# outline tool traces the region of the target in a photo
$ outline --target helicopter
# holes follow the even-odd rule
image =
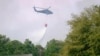
[[[49,10],[50,7],[46,9],[37,7],[33,6],[35,7],[33,7],[35,12],[42,13],[48,15],[53,14],[53,12]],[[37,10],[38,8],[40,9],[44,9],[42,10]]]

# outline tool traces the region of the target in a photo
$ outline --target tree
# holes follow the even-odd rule
[[[24,54],[24,47],[22,43],[17,40],[14,40],[7,43],[7,45],[8,51],[7,49],[8,53],[8,55],[13,55],[20,54]]]
[[[36,56],[44,56],[44,50],[45,50],[41,45],[37,45],[35,46]]]
[[[28,39],[26,39],[24,43],[25,49],[25,53],[28,54],[32,53],[34,46],[30,40]]]
[[[9,38],[8,39],[5,35],[1,35],[0,33],[0,55],[6,55],[8,53],[6,52],[7,50],[6,46],[9,41],[10,41]]]
[[[28,39],[26,39],[24,43],[19,42],[21,41],[16,40],[10,41],[11,40],[4,35],[0,35],[0,56],[14,55],[27,54],[32,54],[34,56],[38,56],[39,52],[39,49],[42,48],[43,50],[42,51],[44,51],[44,48],[41,47],[43,46],[34,46],[34,44]],[[43,56],[43,53],[45,52],[42,52],[42,56]]]
[[[58,54],[63,45],[63,42],[61,41],[57,41],[59,40],[52,39],[52,40],[48,42],[46,48],[45,52],[45,56],[58,56]]]
[[[93,6],[93,7],[85,9],[86,10],[79,15],[73,15],[73,20],[72,20],[68,22],[71,27],[71,30],[67,37],[65,41],[65,43],[62,49],[61,48],[61,53],[60,54],[64,56],[95,56],[100,55],[100,6]]]

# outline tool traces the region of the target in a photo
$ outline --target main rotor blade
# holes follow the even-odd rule
[[[33,6],[36,8],[43,9],[48,9],[52,7],[44,8],[37,7]]]
[[[35,8],[44,9],[46,8],[35,7]]]

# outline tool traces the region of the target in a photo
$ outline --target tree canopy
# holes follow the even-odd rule
[[[67,36],[67,38],[66,38],[64,47],[62,49],[61,54],[64,56],[95,56],[100,55],[100,6],[93,6],[93,7],[85,9],[86,10],[80,13],[82,14],[78,15],[73,15],[73,20],[72,20],[68,22],[71,27],[71,31],[70,32]]]
[[[12,41],[4,35],[0,35],[0,56],[2,56],[6,55],[4,56],[9,55],[17,55],[28,54],[32,54],[33,56],[37,56],[38,52],[37,48],[36,48],[32,42],[28,39],[26,39],[24,43],[19,42],[21,41],[16,40],[12,40]]]
[[[48,42],[45,50],[45,56],[58,56],[58,54],[63,45],[63,42],[61,41],[57,41],[59,40],[52,39],[52,40]]]

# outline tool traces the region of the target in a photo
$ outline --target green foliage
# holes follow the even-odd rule
[[[26,39],[24,43],[25,51],[26,54],[28,54],[32,53],[32,51],[34,47],[34,46],[29,39]]]
[[[49,42],[47,44],[45,52],[45,56],[58,56],[58,54],[63,45],[63,43],[64,42],[60,41],[54,39]]]
[[[36,46],[37,56],[44,56],[44,51],[45,49],[40,45],[36,45],[35,48]]]
[[[24,53],[23,50],[24,52],[24,47],[22,43],[16,40],[15,40],[8,42],[7,46],[8,50],[8,54],[10,55],[15,54],[23,54]]]
[[[85,9],[86,10],[79,15],[73,15],[73,20],[72,20],[68,22],[71,27],[71,30],[66,39],[64,47],[61,49],[61,55],[66,56],[95,56],[100,55],[100,6],[93,6],[93,7]]]
[[[7,39],[5,35],[0,35],[0,55],[4,55],[8,53],[4,51],[8,51],[7,50],[6,46],[9,41],[10,41],[8,37]]]
[[[37,49],[34,45],[35,44],[31,44],[33,43],[29,40],[27,38],[24,43],[19,42],[21,41],[16,40],[10,41],[9,38],[5,37],[7,36],[1,35],[0,36],[0,56],[12,55],[16,55],[27,54],[33,54],[33,56],[37,56],[35,55],[38,54],[38,50]]]

